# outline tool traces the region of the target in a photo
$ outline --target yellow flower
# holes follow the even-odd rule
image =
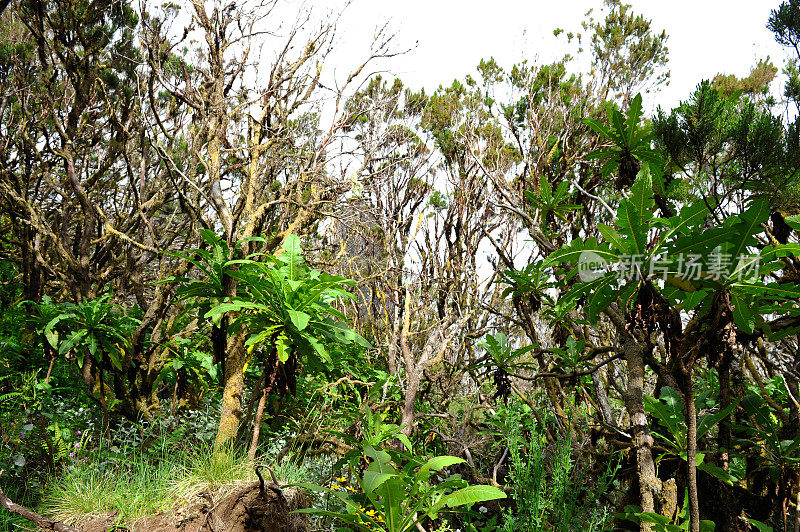
[[[336,484],[331,484],[330,487],[331,489],[338,490],[340,486]]]
[[[356,492],[356,489],[351,486],[348,486],[345,488],[351,492]]]
[[[370,517],[374,517],[376,515],[376,511],[374,510],[368,510],[367,512],[366,510],[366,515],[368,515]]]
[[[338,482],[343,484],[347,482],[347,478],[345,477],[339,477],[335,479],[338,481]]]

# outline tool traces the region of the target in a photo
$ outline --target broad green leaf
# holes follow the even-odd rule
[[[701,256],[707,254],[717,246],[726,241],[730,236],[730,231],[728,228],[716,227],[701,231],[702,232],[679,237],[665,244],[669,254],[674,256],[683,255],[697,255]]]
[[[402,432],[398,432],[395,436],[406,448],[410,453],[412,450],[412,443],[410,439],[404,434]]]
[[[682,299],[683,303],[683,310],[688,311],[694,309],[709,293],[705,290],[694,291],[696,292],[682,293],[685,294]]]
[[[714,522],[709,520],[701,520],[699,524],[700,526],[700,532],[715,532],[715,526],[716,526]]]
[[[305,338],[316,354],[324,363],[331,364],[332,362],[330,355],[322,343],[312,336],[310,335],[305,337]]]
[[[442,503],[450,508],[493,500],[506,498],[506,493],[497,487],[486,485],[473,485],[461,489],[449,494],[442,499]]]
[[[688,230],[695,227],[700,226],[705,219],[709,212],[708,207],[704,201],[697,201],[682,208],[678,215],[667,220],[670,230],[663,234],[661,240],[667,241],[677,234],[688,234]]]
[[[726,407],[712,414],[705,414],[698,416],[697,423],[697,440],[701,439],[708,431],[731,413],[738,405],[739,400],[738,398]]]
[[[45,327],[44,332],[48,341],[53,348],[57,348],[59,335],[57,330],[55,328],[58,323],[65,320],[74,319],[79,318],[75,313],[62,313],[50,320]]]
[[[613,289],[610,285],[616,281],[615,275],[608,275],[600,279],[604,282],[599,283],[590,293],[588,300],[587,317],[590,323],[596,323],[600,315],[616,298],[618,291]]]
[[[760,532],[773,532],[774,529],[766,524],[751,518],[745,518],[748,523],[752,525]]]
[[[649,227],[648,223],[653,217],[652,212],[654,204],[652,189],[652,178],[648,165],[644,165],[637,175],[631,190],[630,197],[620,201],[616,222],[620,229],[620,234],[626,237],[629,251],[638,255],[645,255],[647,251],[646,246]]]
[[[728,472],[709,462],[703,462],[696,465],[697,469],[701,470],[713,476],[723,482],[731,486],[737,483],[740,479],[732,475]]]
[[[784,221],[793,229],[800,230],[800,214],[796,215],[792,215],[784,217]]]
[[[735,324],[746,334],[753,334],[755,327],[755,316],[750,307],[748,299],[745,295],[736,290],[731,290],[731,296],[733,309],[733,316]]]
[[[627,114],[627,119],[625,123],[627,145],[633,147],[635,138],[638,129],[638,125],[642,110],[642,98],[641,94],[637,94],[631,101]]]
[[[758,245],[758,241],[753,236],[764,231],[761,224],[766,222],[769,217],[770,209],[769,202],[765,199],[759,199],[752,202],[751,206],[744,212],[738,216],[741,222],[734,225],[733,228],[736,232],[736,236],[731,239],[731,245],[728,250],[735,264],[740,256],[744,254],[748,246]]]
[[[286,261],[289,268],[289,280],[295,281],[299,279],[299,268],[303,261],[302,256],[302,250],[299,237],[293,234],[290,234],[285,237],[282,247],[285,253],[279,257],[283,260]]]
[[[426,478],[430,470],[436,471],[440,471],[446,467],[460,463],[465,463],[465,460],[457,457],[444,455],[432,458],[425,463],[419,470],[417,477],[420,478]]]
[[[88,330],[84,329],[79,329],[81,330],[76,331],[66,340],[59,346],[59,355],[64,355],[72,349],[88,334]]]
[[[645,410],[659,419],[666,428],[681,450],[685,448],[685,436],[686,432],[684,424],[685,420],[683,413],[683,404],[679,394],[674,390],[668,386],[664,386],[661,391],[661,395],[660,400],[650,396],[644,396],[644,402]]]
[[[293,325],[296,327],[298,331],[303,331],[307,326],[311,318],[310,314],[292,309],[287,309],[287,314],[288,314]]]
[[[600,223],[598,226],[599,233],[604,237],[605,241],[614,246],[618,250],[626,253],[630,251],[625,243],[615,229],[605,224]]]
[[[610,263],[614,263],[619,261],[619,254],[611,250],[607,243],[598,244],[597,238],[590,238],[585,241],[576,239],[560,249],[553,252],[542,262],[542,267],[545,268],[560,264],[562,262],[566,262],[572,265],[578,262],[582,254],[586,251],[591,251],[602,259]]]
[[[276,339],[275,345],[278,358],[281,363],[286,363],[290,355],[290,347],[288,341],[288,339],[284,333],[281,333]]]
[[[87,340],[88,338],[88,346],[89,354],[93,357],[95,357],[97,350],[98,344],[97,339],[94,334],[89,334]]]
[[[363,478],[361,483],[361,487],[364,493],[369,495],[377,488],[389,479],[397,476],[396,474],[370,470],[364,472]]]
[[[607,127],[601,123],[595,120],[587,118],[583,118],[582,122],[587,125],[596,132],[600,134],[610,141],[613,137],[611,131]]]

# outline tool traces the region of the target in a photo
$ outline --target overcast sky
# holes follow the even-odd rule
[[[560,57],[565,51],[551,35],[555,27],[578,32],[585,13],[593,7],[596,13],[602,8],[602,0],[483,0],[479,1],[461,0],[354,0],[345,13],[339,27],[339,57],[360,57],[377,25],[388,19],[398,35],[397,47],[413,47],[412,51],[383,64],[394,74],[399,76],[411,87],[423,86],[429,91],[472,72],[481,58],[493,56],[503,67],[523,58],[549,60]],[[671,83],[656,98],[658,104],[668,108],[685,98],[701,79],[711,77],[718,72],[746,75],[759,58],[770,56],[776,65],[782,66],[786,55],[765,26],[770,12],[779,4],[779,0],[671,0],[629,0],[634,9],[652,20],[655,30],[665,29],[669,36]],[[341,4],[340,0],[314,0],[312,4],[317,14]]]

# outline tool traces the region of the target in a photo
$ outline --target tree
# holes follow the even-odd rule
[[[585,28],[593,30],[591,41],[591,49],[594,59],[593,66],[600,78],[599,86],[604,98],[609,97],[620,97],[626,105],[633,96],[643,90],[647,92],[652,88],[669,81],[669,73],[665,68],[668,52],[666,44],[667,32],[653,33],[651,21],[633,13],[630,5],[617,0],[605,0],[605,5],[609,10],[603,22],[590,20],[583,24]]]

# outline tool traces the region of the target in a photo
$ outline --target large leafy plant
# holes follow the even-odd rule
[[[363,439],[358,440],[343,434],[339,435],[353,447],[333,468],[343,473],[329,486],[301,483],[303,487],[334,497],[344,507],[340,512],[315,508],[298,510],[302,512],[333,517],[355,530],[401,532],[421,527],[425,519],[437,519],[441,513],[452,509],[506,497],[502,489],[487,485],[470,485],[457,474],[447,474],[445,469],[466,461],[454,456],[421,457],[413,454],[411,442],[403,434],[399,425],[383,423],[383,416],[374,414],[367,407]],[[397,439],[405,450],[398,450],[385,444]]]
[[[638,507],[631,505],[626,506],[623,512],[617,514],[617,518],[634,522],[638,524],[643,523],[649,523],[653,532],[681,532],[690,530],[689,508],[688,491],[684,498],[682,509],[676,514],[675,519],[653,512],[640,512]],[[714,521],[702,520],[699,524],[699,528],[700,532],[714,532],[716,528]]]
[[[66,303],[56,306],[57,310],[47,309],[48,316],[53,316],[44,327],[43,333],[49,343],[62,356],[73,354],[79,366],[83,366],[87,354],[100,364],[107,360],[118,370],[122,370],[125,365],[125,356],[130,349],[132,335],[139,323],[137,319],[128,315],[110,300],[111,294],[106,294],[98,298],[87,300],[77,304]]]
[[[598,224],[602,240],[596,238],[576,239],[550,255],[541,266],[546,268],[567,265],[583,267],[587,257],[602,259],[608,268],[593,270],[590,276],[582,276],[561,299],[575,303],[582,297],[587,298],[587,315],[591,321],[596,321],[600,313],[614,301],[621,300],[632,305],[636,293],[644,284],[658,285],[664,297],[679,310],[705,313],[710,311],[715,294],[722,291],[730,294],[734,323],[744,334],[752,334],[757,325],[776,335],[787,335],[791,330],[772,330],[763,317],[778,314],[799,315],[792,301],[800,296],[800,286],[793,283],[778,283],[767,278],[770,274],[784,268],[783,257],[800,253],[800,247],[796,244],[762,246],[760,237],[764,232],[763,224],[768,220],[770,209],[768,202],[762,199],[753,200],[744,212],[730,216],[721,223],[707,227],[708,205],[705,201],[697,201],[684,206],[676,216],[667,218],[654,216],[653,181],[649,165],[643,165],[628,197],[620,201],[614,225]],[[577,269],[572,269],[570,276],[579,273]]]
[[[699,359],[706,357],[710,366],[728,367],[735,355],[734,345],[759,333],[773,340],[798,331],[800,288],[789,275],[781,276],[776,272],[792,273],[791,257],[800,254],[800,244],[780,244],[766,232],[771,209],[768,199],[751,196],[744,201],[741,210],[717,209],[710,197],[685,203],[679,210],[663,197],[658,197],[661,216],[656,216],[657,189],[663,189],[662,169],[666,166],[656,152],[632,154],[629,142],[637,137],[638,103],[634,103],[628,123],[612,117],[617,133],[607,132],[616,147],[595,155],[607,158],[607,170],[625,173],[624,158],[633,155],[639,168],[630,190],[619,203],[611,225],[598,224],[599,237],[574,238],[570,243],[550,254],[541,266],[562,280],[563,292],[558,305],[571,310],[582,306],[589,321],[594,324],[604,312],[613,320],[620,333],[650,350],[654,333],[662,336],[668,361],[659,371],[670,371],[680,387],[687,426],[686,449],[690,481],[690,500],[693,518],[692,528],[696,531],[699,521],[696,470],[704,455],[697,456],[698,429],[692,380],[694,370]],[[629,366],[643,373],[645,363],[630,350]],[[627,129],[627,138],[618,132]],[[642,146],[648,142],[643,135]]]
[[[621,188],[629,186],[638,172],[642,163],[660,164],[659,154],[651,148],[651,135],[650,128],[640,123],[642,115],[642,98],[639,93],[631,102],[630,106],[625,114],[611,107],[607,110],[608,126],[596,120],[587,118],[582,121],[600,135],[609,145],[591,153],[588,158],[602,160],[601,175],[606,177],[616,170],[619,176],[618,184]]]
[[[310,370],[327,372],[333,364],[330,352],[325,343],[355,344],[368,348],[370,343],[350,329],[342,312],[334,306],[337,301],[355,298],[347,289],[354,285],[353,281],[310,268],[304,260],[300,240],[296,235],[287,235],[281,246],[281,251],[277,256],[257,251],[245,256],[243,251],[250,242],[257,245],[267,242],[262,238],[254,237],[237,241],[232,248],[219,236],[210,231],[203,231],[202,235],[207,249],[196,249],[180,255],[197,267],[201,275],[196,279],[180,278],[179,297],[189,300],[201,318],[212,323],[212,343],[224,345],[228,334],[243,331],[246,336],[245,344],[250,355],[256,350],[267,351],[268,387],[293,390],[297,363],[301,361]],[[215,346],[215,362],[224,362],[221,350]],[[231,283],[235,283],[235,290],[231,290]]]
[[[290,234],[282,243],[283,252],[276,257],[264,253],[258,261],[251,258],[231,261],[236,269],[226,266],[226,273],[239,281],[236,296],[211,308],[205,316],[214,320],[225,314],[233,313],[232,330],[242,328],[248,332],[246,344],[251,351],[265,345],[274,349],[280,363],[285,363],[296,353],[302,354],[308,364],[318,369],[324,369],[332,362],[324,341],[343,343],[356,343],[366,348],[372,347],[367,341],[350,329],[343,314],[333,304],[338,300],[355,298],[346,288],[355,285],[353,281],[310,268],[304,261],[299,238]]]

